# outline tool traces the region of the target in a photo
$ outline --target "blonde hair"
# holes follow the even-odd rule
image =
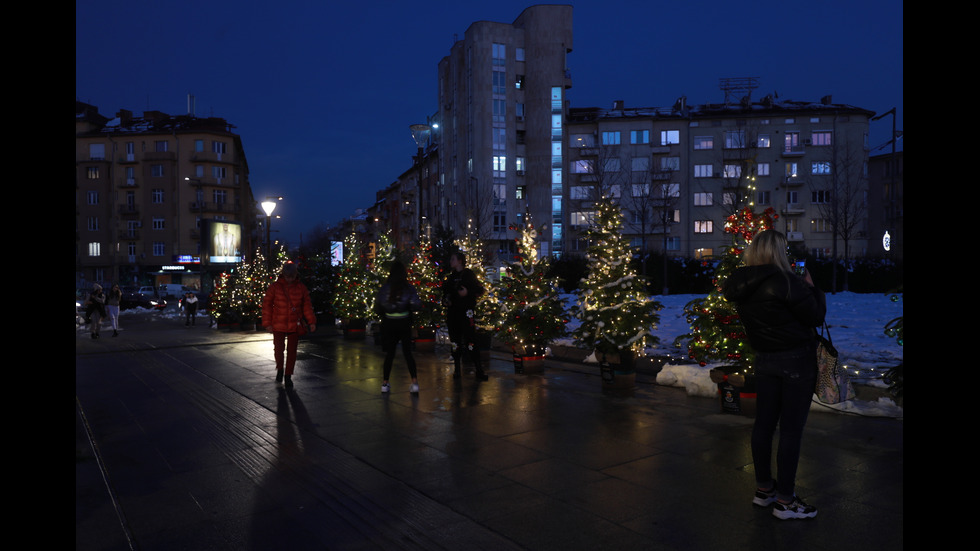
[[[757,234],[743,253],[743,263],[748,266],[773,264],[783,271],[792,273],[792,268],[789,262],[787,253],[788,243],[784,234],[776,230],[766,230]]]

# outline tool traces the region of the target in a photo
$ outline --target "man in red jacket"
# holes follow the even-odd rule
[[[301,318],[309,324],[309,331],[315,331],[316,319],[307,287],[298,280],[298,272],[296,264],[288,261],[284,266],[280,277],[267,289],[262,306],[262,323],[265,329],[274,334],[274,355],[276,363],[276,385],[284,381],[287,388],[293,386],[291,379],[294,369],[297,354],[298,338],[306,330],[301,325]]]

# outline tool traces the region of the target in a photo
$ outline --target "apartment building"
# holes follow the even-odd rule
[[[211,278],[253,249],[257,211],[248,178],[248,167],[240,138],[224,119],[189,115],[173,116],[151,110],[138,115],[122,109],[112,118],[101,115],[96,107],[76,101],[76,286],[86,288],[92,284],[157,285],[176,282],[198,289],[209,289]]]
[[[508,227],[529,215],[536,226],[543,227],[542,254],[559,253],[563,251],[566,208],[564,147],[567,142],[564,127],[566,112],[565,91],[572,86],[566,59],[572,48],[572,7],[568,5],[539,5],[527,8],[511,23],[480,21],[471,24],[461,39],[456,41],[438,66],[438,109],[432,118],[433,126],[426,151],[438,150],[438,170],[423,174],[422,181],[432,183],[420,190],[425,219],[452,229],[458,235],[471,230],[500,251],[511,249],[515,235]]]
[[[875,113],[856,107],[832,103],[830,96],[818,102],[780,101],[770,95],[755,103],[747,98],[719,104],[689,105],[682,97],[671,108],[630,108],[616,101],[611,109],[569,108],[566,130],[570,138],[568,152],[569,251],[585,250],[584,232],[593,215],[591,209],[598,194],[615,196],[624,211],[624,231],[637,249],[693,258],[720,256],[731,243],[731,237],[724,232],[726,218],[741,206],[752,205],[757,211],[772,207],[779,216],[776,228],[785,232],[795,250],[815,257],[842,255],[860,256],[868,254],[868,121]]]

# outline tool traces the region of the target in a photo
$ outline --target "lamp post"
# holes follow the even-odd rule
[[[277,201],[282,200],[282,197],[268,197],[261,203],[261,207],[265,213],[267,218],[266,223],[266,255],[267,263],[271,264],[271,221],[272,215],[277,205]]]
[[[414,124],[409,126],[413,137],[418,149],[416,158],[417,176],[416,211],[417,225],[418,235],[421,235],[422,227],[422,165],[424,149],[427,143],[432,127],[427,124]]]

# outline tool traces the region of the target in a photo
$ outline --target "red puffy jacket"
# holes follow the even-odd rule
[[[307,287],[301,282],[297,280],[290,282],[281,277],[270,286],[265,295],[262,306],[262,326],[276,332],[295,332],[301,316],[312,325],[316,325],[316,319]]]

